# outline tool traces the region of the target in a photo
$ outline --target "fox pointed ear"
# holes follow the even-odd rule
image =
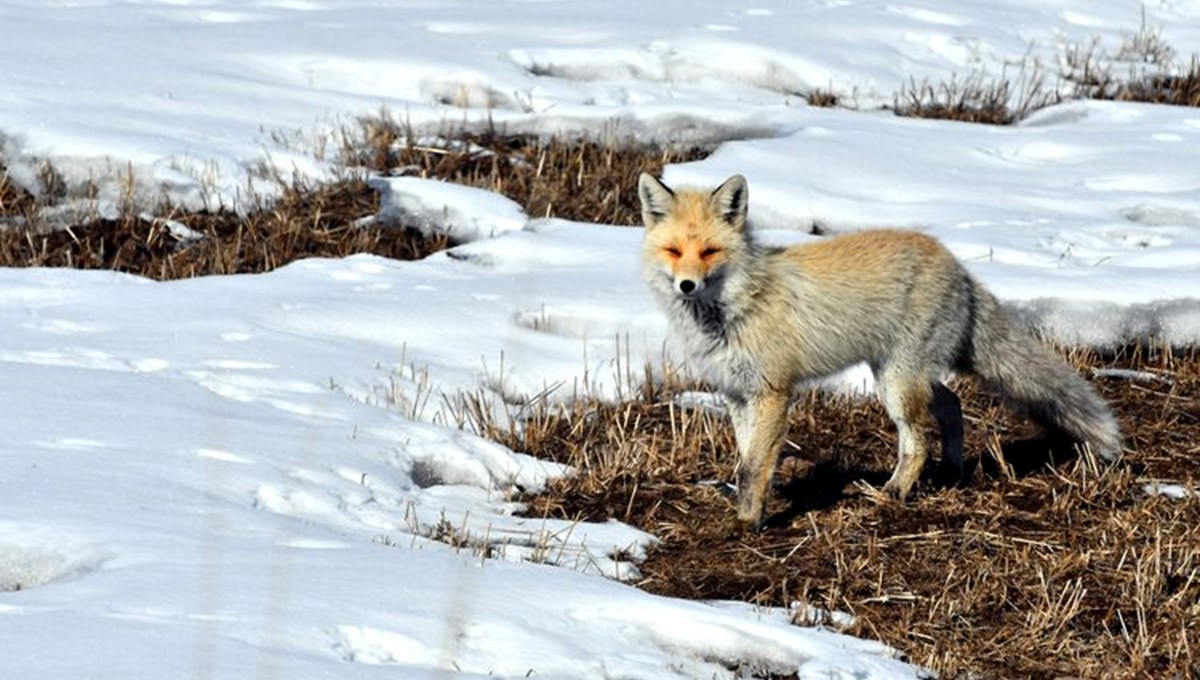
[[[641,205],[643,221],[646,228],[654,227],[664,219],[674,201],[674,194],[670,188],[649,173],[644,172],[639,176],[638,187],[638,194]]]
[[[740,228],[745,226],[748,207],[748,189],[746,179],[740,174],[729,178],[712,192],[711,199],[713,205],[721,216],[731,225]]]

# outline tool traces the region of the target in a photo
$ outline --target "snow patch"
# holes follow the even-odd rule
[[[496,193],[442,181],[410,177],[372,179],[370,185],[380,191],[381,204],[378,219],[383,224],[398,224],[415,227],[427,235],[435,233],[443,234],[460,243],[492,237],[505,232],[520,230],[527,224],[528,218],[521,207],[514,202]]]
[[[1192,498],[1200,495],[1200,491],[1179,484],[1162,482],[1154,482],[1143,485],[1143,492],[1150,496],[1162,496],[1174,500],[1182,500]]]

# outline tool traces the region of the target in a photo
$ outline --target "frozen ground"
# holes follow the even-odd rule
[[[900,678],[918,674],[881,645],[787,624],[783,612],[654,598],[622,583],[652,538],[621,524],[574,524],[515,518],[511,495],[564,472],[453,428],[458,398],[476,394],[500,413],[516,411],[539,394],[562,400],[583,391],[618,399],[644,361],[662,358],[665,330],[636,277],[637,230],[528,219],[499,197],[420,181],[387,179],[384,211],[413,210],[474,240],[452,252],[409,264],[368,257],[298,263],[273,273],[162,284],[108,273],[0,270],[0,641],[0,678],[448,677],[635,678],[732,678],[737,667],[821,677]],[[668,182],[715,182],[737,171],[750,179],[752,216],[771,240],[802,240],[814,225],[829,231],[898,224],[936,233],[997,293],[1056,338],[1104,343],[1147,334],[1181,343],[1200,340],[1200,112],[1129,104],[1075,103],[1044,111],[1018,127],[994,128],[899,119],[883,112],[807,108],[802,92],[830,86],[871,110],[907,80],[1000,69],[1030,54],[1054,64],[1064,45],[1098,39],[1112,50],[1140,24],[1141,5],[1112,1],[636,3],[581,2],[230,2],[13,1],[0,4],[0,152],[13,177],[36,191],[36,163],[47,158],[70,179],[95,178],[112,190],[129,167],[144,186],[187,200],[237,195],[264,161],[321,173],[322,135],[382,106],[422,127],[485,119],[539,131],[731,140],[704,162],[667,169]],[[1145,2],[1146,19],[1183,55],[1200,50],[1200,5]],[[465,540],[457,551],[427,536]]]

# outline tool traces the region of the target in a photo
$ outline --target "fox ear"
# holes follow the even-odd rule
[[[746,179],[741,174],[732,176],[712,192],[711,199],[713,205],[722,216],[730,225],[740,228],[745,226],[748,207],[748,189]]]
[[[641,205],[643,221],[646,228],[654,227],[664,219],[674,201],[674,194],[671,189],[650,174],[644,172],[639,176],[638,189],[638,194]]]

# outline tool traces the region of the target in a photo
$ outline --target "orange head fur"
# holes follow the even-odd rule
[[[648,173],[642,173],[638,187],[646,233],[643,243],[643,260],[648,276],[669,277],[674,293],[688,297],[702,295],[713,281],[719,278],[732,259],[740,256],[745,247],[747,192],[745,179],[740,174],[730,178],[715,190],[682,189],[674,191]]]

